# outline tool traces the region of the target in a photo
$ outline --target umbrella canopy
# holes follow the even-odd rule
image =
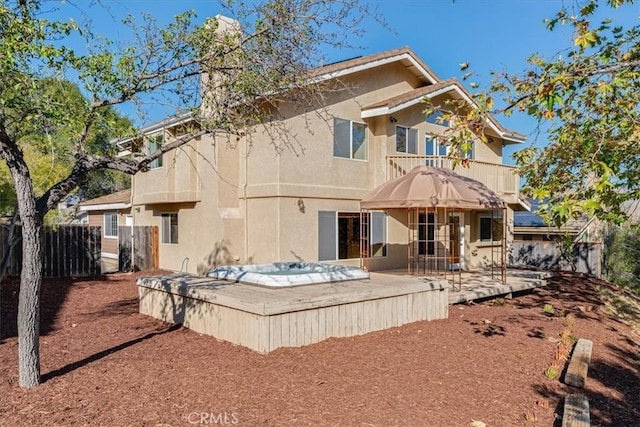
[[[428,208],[442,207],[463,210],[483,210],[505,208],[505,203],[496,193],[480,182],[470,178],[462,176],[449,169],[439,168],[423,165],[414,168],[406,175],[384,183],[364,196],[360,203],[362,209],[382,209],[415,208],[419,207]]]

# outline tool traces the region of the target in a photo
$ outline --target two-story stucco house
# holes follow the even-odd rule
[[[445,144],[440,146],[438,138],[446,129],[446,124],[425,116],[423,98],[430,98],[434,105],[443,105],[448,97],[472,102],[469,94],[456,79],[441,80],[407,47],[321,67],[312,73],[317,80],[339,79],[349,90],[327,93],[324,111],[327,121],[316,115],[285,114],[287,124],[304,144],[304,155],[286,151],[277,153],[267,135],[259,131],[254,134],[250,151],[243,139],[229,145],[226,140],[204,135],[180,150],[166,154],[152,165],[151,170],[134,176],[132,186],[132,212],[134,225],[158,225],[160,230],[160,268],[200,273],[222,263],[256,263],[297,260],[359,264],[360,201],[366,193],[414,165],[429,164],[452,168]],[[506,129],[491,119],[484,130],[491,143],[476,143],[471,153],[469,165],[462,173],[482,182],[500,195],[509,207],[503,221],[512,222],[513,210],[522,209],[519,193],[519,181],[514,168],[503,165],[502,150],[505,145],[524,142],[524,136]],[[374,269],[406,268],[407,263],[407,212],[372,212],[369,224]],[[479,212],[465,212],[460,219],[464,239],[460,247],[465,269],[480,265],[483,251],[495,243],[491,238],[492,219]],[[147,149],[152,150],[178,133],[190,119],[187,115],[145,128]]]

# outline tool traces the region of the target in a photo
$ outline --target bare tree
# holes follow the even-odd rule
[[[240,1],[222,0],[223,12],[235,19],[209,19],[202,25],[194,25],[194,12],[179,14],[167,27],[159,27],[150,16],[128,17],[121,24],[130,29],[134,39],[125,45],[94,36],[90,25],[81,27],[73,20],[62,22],[49,19],[53,3],[42,0],[0,0],[0,156],[9,168],[15,189],[22,230],[23,261],[18,308],[19,380],[21,386],[29,388],[40,384],[39,329],[40,293],[42,264],[40,236],[44,215],[81,183],[93,170],[110,169],[132,174],[145,170],[155,159],[207,132],[220,131],[233,135],[249,135],[256,124],[264,124],[273,134],[279,148],[296,149],[298,143],[277,115],[280,104],[287,101],[310,112],[322,97],[322,86],[310,78],[309,69],[322,63],[326,46],[345,47],[361,27],[362,19],[377,16],[356,0],[260,0],[249,6]],[[148,113],[146,106],[171,105],[175,114],[189,114],[198,125],[150,154],[140,153],[130,158],[96,152],[89,143],[92,132],[112,126],[114,118],[102,110],[129,103],[141,113]],[[34,135],[46,128],[66,137],[72,149],[72,167],[68,174],[40,194],[34,189],[33,172],[23,153]],[[78,104],[69,105],[39,89],[38,81],[45,77],[73,81],[86,97]],[[65,40],[83,38],[89,52],[78,52],[66,47]],[[77,8],[73,3],[65,2],[59,8]],[[137,141],[137,135],[113,135]]]

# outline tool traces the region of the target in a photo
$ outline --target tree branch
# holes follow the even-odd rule
[[[83,153],[77,153],[76,159],[76,163],[68,176],[53,186],[37,199],[36,206],[38,212],[43,215],[52,209],[72,191],[76,188],[86,179],[90,172],[102,169],[110,169],[126,173],[132,175],[146,169],[150,163],[164,154],[186,144],[195,138],[206,133],[208,131],[202,130],[197,132],[188,134],[167,144],[162,145],[159,150],[139,160],[136,160],[125,157],[97,156],[90,156]]]

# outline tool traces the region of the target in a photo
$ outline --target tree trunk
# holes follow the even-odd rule
[[[40,330],[40,296],[42,263],[40,234],[42,221],[37,212],[32,184],[28,176],[20,174],[14,174],[14,178],[22,227],[22,241],[23,255],[18,310],[18,347],[19,369],[19,383],[21,387],[30,388],[37,386],[40,382],[39,334]]]

